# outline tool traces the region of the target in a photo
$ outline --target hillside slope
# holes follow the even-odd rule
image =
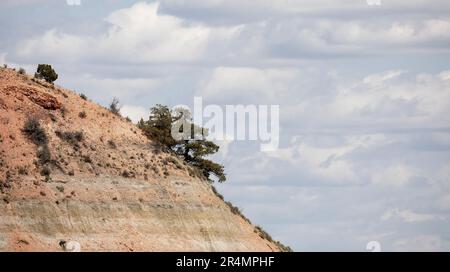
[[[98,105],[84,99],[74,92],[19,74],[11,69],[0,68],[0,251],[61,251],[60,240],[79,242],[82,251],[281,251],[283,247],[270,239],[268,235],[252,225],[221,198],[199,172],[174,155],[158,151],[134,124]],[[49,141],[40,146],[24,132],[25,123],[32,117],[37,118]],[[43,149],[50,151],[46,162],[42,162]]]

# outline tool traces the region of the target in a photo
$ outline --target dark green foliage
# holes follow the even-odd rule
[[[189,161],[195,161],[197,157],[198,158],[201,158],[208,155],[216,153],[219,149],[219,146],[210,141],[202,140],[185,140],[182,142],[177,147],[177,153],[183,154],[185,158]]]
[[[28,171],[27,167],[23,166],[19,166],[18,169],[18,174],[21,175],[28,175]]]
[[[217,178],[219,182],[223,182],[226,181],[226,177],[224,171],[224,166],[206,159],[196,158],[196,159],[192,161],[192,164],[202,170],[203,175],[208,179],[211,180],[211,174],[212,174]]]
[[[38,149],[37,156],[39,160],[39,163],[42,165],[46,164],[52,161],[51,157],[51,153],[48,147],[48,145],[41,145],[43,146],[39,146]]]
[[[6,175],[6,179],[4,180],[0,180],[0,192],[4,193],[4,192],[12,187],[12,176],[9,170],[8,172],[7,170]]]
[[[26,72],[24,68],[20,68],[18,71],[19,74],[24,75],[26,74]]]
[[[231,202],[225,201],[225,204],[229,207],[231,212],[236,215],[241,217],[243,219],[250,224],[252,224],[250,220],[244,215],[238,207],[234,206]]]
[[[85,155],[83,156],[82,157],[83,161],[87,163],[92,163],[92,160],[89,155]]]
[[[154,165],[153,164],[150,168],[152,169],[154,173],[159,175],[159,169]]]
[[[125,178],[129,178],[134,177],[134,174],[133,173],[126,170],[125,169],[122,173],[122,176]]]
[[[272,237],[264,230],[259,226],[256,226],[255,228],[259,234],[260,237],[269,241],[273,241]]]
[[[215,187],[211,185],[211,188],[214,194],[222,200],[224,200],[224,199],[223,195],[219,193]]]
[[[184,157],[185,161],[194,167],[200,169],[203,176],[213,182],[212,174],[220,183],[226,180],[223,166],[204,158],[219,151],[219,146],[210,141],[206,140],[207,133],[206,129],[197,126],[193,124],[190,112],[183,109],[172,111],[166,106],[158,105],[155,107],[151,108],[151,114],[148,121],[140,120],[138,125],[143,131],[145,135],[166,149]],[[174,139],[172,136],[172,126],[181,133],[191,136],[186,139]],[[194,175],[194,173],[189,174]]]
[[[51,113],[49,115],[50,119],[54,122],[58,121],[57,120],[56,116]]]
[[[274,243],[275,244],[279,247],[281,251],[286,252],[293,252],[293,250],[288,246],[286,246],[279,241],[275,241],[262,227],[256,225],[255,230],[261,238]]]
[[[46,165],[41,171],[40,173],[42,176],[46,176],[46,177],[50,176],[51,172],[50,167],[49,169]]]
[[[44,130],[40,125],[39,121],[34,117],[30,117],[25,123],[23,130],[24,134],[38,147],[37,152],[37,156],[41,165],[51,162],[51,155],[50,151],[48,147],[48,138]]]
[[[168,157],[167,160],[168,162],[172,163],[175,167],[179,169],[183,169],[183,166],[181,164],[176,158],[172,157]]]
[[[78,146],[79,142],[83,141],[84,137],[84,135],[82,131],[64,132],[60,131],[56,131],[55,133],[60,139],[65,141],[69,143],[74,146]]]
[[[230,207],[230,211],[234,214],[236,215],[240,215],[242,214],[239,208],[235,206],[230,202],[224,202]]]
[[[25,123],[23,130],[23,131],[34,144],[38,146],[44,145],[48,144],[48,139],[44,129],[42,129],[39,122],[37,118],[33,117],[30,117]]]
[[[0,180],[0,192],[4,193],[6,190],[11,188],[12,187],[10,182],[9,182],[6,180]]]
[[[275,241],[275,245],[276,243],[277,245],[281,250],[281,251],[286,252],[294,252],[291,247],[290,247],[286,245],[285,245],[279,241]]]
[[[81,93],[80,96],[83,100],[87,100],[87,96],[85,94]]]
[[[118,99],[114,97],[112,102],[110,104],[109,108],[112,113],[118,116],[120,116],[120,110],[119,101]]]
[[[117,147],[116,143],[112,140],[108,140],[108,144],[111,148],[116,149]]]
[[[36,74],[35,72],[35,77],[39,79],[43,79],[47,82],[49,83],[53,83],[58,77],[58,75],[52,67],[51,65],[45,64],[39,64],[37,70]]]
[[[67,110],[64,106],[62,108],[61,106],[60,112],[62,117],[65,118],[65,117]]]
[[[171,135],[172,115],[170,110],[167,106],[163,106],[158,104],[156,107],[151,108],[151,114],[148,121],[140,120],[138,124],[139,128],[141,128],[146,136],[151,139],[158,143],[163,147],[170,149],[172,149],[177,143]]]

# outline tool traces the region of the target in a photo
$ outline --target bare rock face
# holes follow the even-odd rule
[[[135,125],[99,106],[81,98],[74,92],[40,82],[9,69],[0,69],[0,251],[236,251],[282,251],[283,247],[225,203],[209,182],[202,177],[201,172],[172,154],[159,152]],[[36,117],[49,140],[46,144],[51,156],[50,161],[43,166],[38,159],[38,151],[44,147],[35,145],[22,131],[28,117]],[[83,134],[77,141],[63,136],[66,132]]]
[[[274,251],[279,249],[270,242],[262,239],[254,232],[254,228],[240,217],[230,212],[229,208],[218,198],[213,195],[208,184],[195,180],[185,180],[174,177],[160,181],[147,181],[114,177],[80,177],[68,178],[64,176],[55,176],[53,181],[40,186],[40,191],[26,197],[10,199],[8,204],[0,206],[1,219],[0,228],[0,249],[4,250],[61,251],[60,241],[77,241],[82,251]],[[17,192],[16,196],[23,194]],[[65,191],[60,191],[61,186]],[[44,191],[45,195],[39,193]]]
[[[8,86],[5,88],[6,94],[16,94],[20,93],[26,97],[32,102],[40,106],[45,109],[51,110],[55,110],[60,109],[62,105],[58,101],[55,97],[47,93],[39,91],[35,88],[26,86]]]

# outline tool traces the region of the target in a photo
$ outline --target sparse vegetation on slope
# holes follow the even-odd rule
[[[79,142],[83,141],[84,137],[84,135],[82,131],[69,131],[63,132],[58,130],[55,133],[60,139],[76,147],[79,147]]]
[[[275,241],[261,226],[256,226],[255,228],[255,232],[262,238],[268,241],[275,243],[282,251],[287,252],[292,252],[293,250],[288,246],[286,246],[279,241]]]
[[[37,147],[38,152],[37,154],[40,164],[43,165],[51,161],[51,155],[50,151],[48,147],[48,139],[47,135],[45,131],[41,126],[38,119],[35,117],[31,117],[26,120],[23,131],[27,136]]]

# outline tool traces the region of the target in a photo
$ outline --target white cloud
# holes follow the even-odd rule
[[[76,91],[82,93],[89,94],[90,98],[97,102],[110,103],[114,96],[124,103],[131,103],[128,101],[139,102],[138,98],[149,94],[156,91],[163,81],[163,79],[145,78],[116,78],[112,77],[104,78],[96,77],[90,74],[82,74],[75,77],[61,79],[64,83],[65,86],[76,86]]]
[[[213,28],[198,24],[194,24],[173,16],[160,14],[158,2],[152,3],[140,2],[129,8],[122,9],[114,12],[105,19],[110,25],[107,32],[98,36],[88,36],[68,34],[54,29],[50,30],[43,35],[29,39],[19,44],[17,52],[18,56],[25,59],[37,57],[57,60],[63,57],[65,62],[93,60],[105,62],[140,63],[183,62],[190,62],[202,58],[209,44],[215,42],[225,42],[237,32],[239,28]]]
[[[33,4],[43,2],[49,2],[52,0],[3,0],[2,2],[1,0],[0,7],[2,4],[7,5],[22,5]]]
[[[150,110],[143,107],[130,105],[124,105],[120,108],[120,112],[122,116],[128,117],[135,123],[137,123],[142,117],[145,121],[149,116],[150,114]]]
[[[236,154],[232,152],[228,154],[230,159],[228,163],[235,176],[239,177],[239,181],[254,182],[258,182],[270,178],[270,174],[277,175],[282,175],[276,179],[286,179],[295,176],[294,180],[288,183],[301,184],[304,182],[313,181],[317,184],[342,185],[346,186],[355,184],[370,183],[370,176],[378,173],[379,169],[363,169],[350,157],[354,152],[364,150],[370,150],[374,148],[388,144],[391,140],[380,134],[374,134],[372,135],[361,135],[345,137],[338,143],[322,145],[319,141],[325,141],[333,136],[318,137],[316,136],[294,137],[288,146],[280,148],[272,152],[253,152],[246,157],[242,157],[238,162],[232,159]],[[252,163],[252,168],[248,168],[241,161],[247,161]],[[259,174],[265,172],[269,175],[262,176]],[[243,175],[247,178],[244,180],[240,179]]]
[[[438,207],[445,210],[450,210],[450,195],[446,195],[439,197],[437,200]]]
[[[401,45],[408,47],[413,46],[420,46],[427,43],[431,43],[443,41],[448,41],[450,38],[449,29],[450,31],[450,21],[444,20],[433,19],[420,22],[393,22],[387,29],[378,25],[367,25],[360,22],[346,22],[337,25],[337,29],[332,35],[332,40],[337,43],[356,44],[372,47],[382,44]],[[327,33],[331,33],[331,25],[325,24],[322,30]]]
[[[85,75],[82,79],[85,85],[86,85],[93,89],[103,89],[107,91],[112,94],[126,96],[131,94],[126,92],[131,90],[135,91],[144,92],[152,91],[153,90],[160,85],[161,82],[159,80],[150,78],[96,78],[90,75]]]
[[[387,211],[381,216],[381,220],[385,221],[397,218],[399,218],[406,222],[410,223],[423,222],[438,220],[443,220],[446,218],[443,216],[435,214],[431,214],[417,213],[410,210],[391,209]]]
[[[319,129],[323,130],[336,128],[357,127],[373,130],[385,130],[419,128],[439,128],[446,127],[450,121],[450,80],[445,79],[448,71],[443,71],[436,74],[417,74],[409,73],[403,70],[390,70],[366,76],[352,82],[341,83],[341,77],[330,72],[316,71],[305,69],[286,68],[266,69],[243,67],[218,67],[213,70],[207,78],[201,81],[197,94],[214,103],[255,104],[281,104],[281,117],[284,124],[289,124],[289,128]]]
[[[368,85],[378,87],[376,86],[381,86],[387,81],[391,79],[393,79],[405,73],[405,71],[399,70],[392,70],[381,73],[369,75],[362,80],[363,83]]]
[[[299,73],[294,69],[259,69],[248,67],[218,67],[213,70],[208,80],[203,82],[197,94],[203,96],[207,99],[235,101],[239,98],[239,101],[249,101],[253,99],[269,101],[281,96],[287,94],[290,88],[290,84],[295,80]]]
[[[357,127],[376,130],[381,129],[385,130],[415,128],[438,128],[447,127],[450,121],[450,81],[442,79],[445,72],[435,74],[423,74],[413,75],[398,71],[389,71],[378,74],[370,75],[351,84],[340,84],[331,92],[326,93],[322,96],[307,96],[300,102],[282,107],[284,110],[281,115],[291,122],[297,122],[315,128]],[[297,99],[293,98],[291,102],[295,103]]]
[[[244,11],[251,13],[258,12],[264,15],[269,11],[273,14],[280,13],[284,15],[291,14],[331,14],[341,12],[359,12],[359,13],[373,11],[376,7],[376,11],[387,12],[385,11],[407,12],[413,10],[419,10],[438,9],[435,7],[445,10],[450,8],[448,1],[444,0],[433,0],[434,5],[430,5],[430,2],[426,0],[409,0],[411,1],[398,0],[382,1],[382,5],[374,7],[368,5],[366,0],[335,0],[331,1],[327,0],[298,0],[292,1],[286,0],[282,1],[278,0],[249,0],[245,1],[233,0],[212,0],[208,1],[198,0],[162,0],[163,7],[174,9],[192,9],[197,10],[222,12],[227,15],[235,13],[240,13]]]
[[[396,186],[404,186],[410,182],[415,175],[416,169],[407,165],[401,164],[396,164],[398,165],[393,165],[386,168],[387,169],[382,169],[378,172],[373,174],[372,178],[372,182],[376,184]]]
[[[430,19],[419,21],[392,21],[388,26],[384,23],[348,20],[313,18],[307,21],[296,18],[291,18],[272,20],[267,19],[249,23],[236,24],[225,27],[212,26],[204,23],[193,22],[179,17],[161,13],[160,3],[139,2],[131,7],[112,12],[105,20],[110,25],[106,32],[96,35],[83,35],[67,33],[54,27],[43,34],[19,42],[14,56],[23,60],[40,59],[69,62],[132,63],[137,64],[160,63],[192,63],[197,60],[207,63],[233,62],[242,63],[268,62],[278,58],[290,59],[347,55],[360,55],[401,53],[407,50],[418,52],[431,52],[435,50],[449,51],[450,35],[450,21],[443,19]],[[256,71],[240,70],[245,73],[255,73]],[[281,6],[272,1],[269,6]],[[292,10],[292,4],[286,5]],[[225,71],[229,74],[236,71]]]
[[[0,65],[3,66],[4,64],[8,65],[9,68],[16,68],[14,69],[24,68],[28,74],[34,74],[35,70],[36,72],[36,66],[38,65],[30,64],[20,64],[12,62],[8,60],[7,59],[7,53],[1,52],[0,53]]]
[[[441,246],[442,242],[439,235],[418,235],[408,238],[398,239],[394,242],[393,246],[395,251],[442,251]]]
[[[0,53],[0,63],[3,64],[1,65],[6,64],[6,54],[7,53],[4,52]]]

